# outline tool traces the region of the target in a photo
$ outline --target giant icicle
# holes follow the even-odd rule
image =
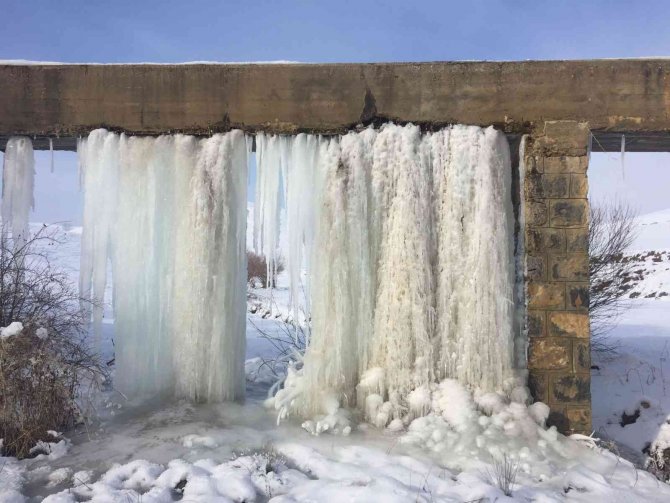
[[[489,391],[499,389],[511,373],[513,358],[514,288],[513,217],[509,147],[504,136],[492,128],[484,130],[474,127],[457,126],[432,134],[429,139],[435,190],[435,228],[437,259],[436,290],[437,336],[441,346],[437,370],[438,376],[458,379],[462,383]]]
[[[273,178],[283,172],[287,189],[287,223],[289,247],[289,278],[292,295],[307,283],[309,294],[302,307],[308,310],[312,333],[300,381],[291,381],[292,388],[279,393],[275,404],[308,416],[332,413],[334,404],[358,406],[372,422],[382,425],[406,413],[423,414],[429,410],[430,387],[443,378],[455,378],[470,387],[488,391],[500,389],[514,373],[514,263],[510,157],[505,136],[491,128],[456,126],[423,135],[418,127],[387,124],[378,131],[369,129],[326,140],[302,134],[293,141],[290,158],[286,158],[278,146],[259,158],[259,171],[272,177],[272,188],[282,185]],[[255,196],[259,213],[255,224],[278,221],[277,195],[269,193],[261,183]],[[263,136],[262,145],[277,145],[290,140]]]
[[[28,137],[11,137],[7,143],[4,156],[3,173],[3,186],[1,211],[3,230],[5,237],[11,232],[12,239],[16,244],[29,240],[29,215],[34,203],[33,195],[34,181],[34,158],[32,142]]]
[[[158,393],[173,394],[198,401],[217,401],[238,398],[244,395],[245,310],[246,296],[246,255],[245,251],[246,209],[247,143],[242,132],[236,131],[202,140],[181,135],[152,138],[133,138],[97,129],[79,144],[85,202],[82,243],[81,292],[85,298],[101,299],[104,294],[107,264],[111,259],[114,282],[114,308],[117,338],[116,343],[117,387],[131,394]],[[95,310],[94,321],[99,326],[102,315],[101,310]]]

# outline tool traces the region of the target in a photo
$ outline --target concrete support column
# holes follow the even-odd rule
[[[566,433],[590,433],[591,423],[589,314],[588,231],[589,208],[587,196],[588,189],[587,174],[589,131],[587,124],[573,121],[548,121],[537,125],[536,129],[529,139],[524,157],[525,163],[526,279],[528,310],[527,314],[529,387],[534,398],[548,404],[551,410],[548,422]]]

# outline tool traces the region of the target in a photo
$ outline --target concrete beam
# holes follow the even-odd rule
[[[237,128],[288,133],[303,131],[338,133],[361,123],[389,120],[418,123],[431,127],[452,123],[495,125],[510,133],[526,132],[544,120],[574,120],[588,123],[592,130],[614,133],[666,133],[670,131],[670,60],[628,60],[358,64],[292,64],[234,65],[212,64],[161,65],[0,65],[0,135],[25,134],[32,136],[75,137],[100,126],[136,134],[157,134],[171,132],[205,134]]]

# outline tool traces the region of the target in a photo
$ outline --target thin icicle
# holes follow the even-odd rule
[[[54,174],[54,156],[53,139],[49,137],[50,162],[50,172]]]
[[[286,144],[287,139],[276,135],[268,136],[260,132],[256,137],[257,164],[256,175],[256,187],[254,213],[254,251],[265,256],[267,267],[267,286],[273,286],[276,269],[276,263],[278,255],[280,219],[280,199],[281,175],[283,167],[282,154],[288,151]]]
[[[30,211],[34,204],[33,194],[34,182],[34,156],[32,142],[28,137],[12,137],[8,140],[5,151],[3,170],[3,184],[1,213],[3,229],[5,236],[11,232],[11,237],[16,244],[29,240],[29,219]]]
[[[625,149],[626,147],[625,136],[626,135],[622,134],[621,139],[621,151],[620,153],[621,163],[622,179],[625,180]]]
[[[289,277],[290,298],[293,321],[299,321],[311,311],[310,302],[310,279],[308,274],[303,276],[303,271],[310,271],[310,257],[313,249],[314,235],[315,204],[318,199],[316,186],[319,146],[319,139],[312,135],[300,134],[292,141],[291,162],[286,164],[286,173],[285,182],[286,192],[287,240],[287,269]]]

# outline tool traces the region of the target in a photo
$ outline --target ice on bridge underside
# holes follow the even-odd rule
[[[420,390],[445,378],[454,378],[472,388],[497,391],[513,373],[514,337],[514,284],[513,219],[509,149],[504,135],[491,128],[456,126],[425,134],[418,127],[387,124],[376,130],[371,128],[331,137],[302,134],[291,136],[256,135],[257,169],[253,246],[267,257],[270,273],[281,256],[286,261],[294,320],[311,320],[299,395],[291,406],[303,415],[325,413],[336,396],[340,404],[371,411],[386,401],[391,409],[424,413],[431,407]],[[213,401],[240,397],[244,391],[246,177],[251,138],[238,131],[203,139],[180,135],[151,138],[129,137],[97,129],[79,144],[85,200],[81,277],[82,296],[101,299],[104,295],[107,262],[111,260],[114,280],[117,386],[130,393],[169,392],[192,399]],[[99,328],[103,309],[96,307],[92,315]],[[279,240],[281,218],[285,219],[287,236]]]
[[[217,401],[238,398],[244,395],[245,316],[246,310],[246,252],[245,247],[248,144],[242,131],[234,131],[204,139],[181,135],[163,136],[156,138],[126,136],[97,129],[78,144],[84,193],[84,227],[82,238],[80,287],[83,298],[103,299],[105,290],[107,265],[111,260],[114,289],[115,342],[116,360],[115,385],[122,391],[132,394],[172,394],[198,401]],[[102,305],[93,308],[94,327],[99,333],[102,316]]]
[[[1,213],[3,226],[2,231],[6,237],[11,231],[11,238],[16,243],[27,240],[29,236],[29,219],[30,211],[33,206],[34,170],[34,156],[32,142],[28,137],[11,137],[7,142],[4,157],[2,182],[3,182]]]
[[[294,137],[265,137],[258,144],[255,236],[262,236],[260,250],[275,261],[279,239],[279,186],[286,190],[286,255],[294,319],[301,308],[311,314],[311,343],[305,355],[301,394],[292,400],[292,407],[305,416],[327,413],[333,402],[324,397],[337,396],[341,404],[365,409],[369,397],[391,403],[392,408],[412,408],[407,399],[412,391],[445,378],[455,378],[474,389],[498,390],[513,373],[514,337],[514,284],[513,217],[509,147],[503,134],[491,128],[455,126],[424,134],[417,127],[388,124],[377,130],[371,128],[334,138],[300,134]]]

